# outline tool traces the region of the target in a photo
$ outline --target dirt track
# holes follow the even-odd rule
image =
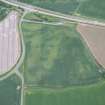
[[[17,12],[13,11],[4,19],[4,20],[0,22],[0,75],[6,72],[12,68],[16,63],[18,60],[20,56],[21,49],[20,45],[21,47],[20,42],[20,38],[19,36],[17,24],[18,24],[19,16]]]
[[[77,29],[77,30],[81,35],[87,44],[91,51],[98,63],[104,67],[105,69],[105,27],[94,26],[92,25],[82,24],[78,24]]]

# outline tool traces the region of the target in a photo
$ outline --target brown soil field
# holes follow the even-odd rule
[[[17,12],[13,11],[11,12],[10,12],[6,18],[2,21],[0,23],[0,75],[5,73],[9,71],[17,62],[20,56],[21,49],[20,40],[18,29],[19,18],[19,14]]]
[[[105,68],[105,27],[96,26],[92,25],[84,24],[78,24],[77,26],[77,30],[81,35],[87,44],[90,50],[95,58],[99,64]]]

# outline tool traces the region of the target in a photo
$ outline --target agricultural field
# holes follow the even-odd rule
[[[22,67],[20,68],[23,72],[24,80],[25,78],[24,99],[24,105],[83,105],[105,105],[105,93],[104,95],[105,89],[105,80],[104,82],[105,75],[103,67],[99,64],[93,56],[86,43],[77,28],[78,28],[78,24],[63,21],[63,24],[59,25],[53,24],[46,24],[47,22],[51,23],[55,21],[55,23],[60,22],[62,22],[58,20],[47,16],[43,16],[34,14],[30,14],[26,15],[22,22],[21,27],[23,32],[23,36],[25,45],[26,53],[24,61]],[[39,21],[43,23],[44,24],[38,23],[35,21]],[[25,21],[28,20],[30,21]]]
[[[28,22],[23,22],[22,25],[23,35],[26,48],[26,54],[25,59],[23,64],[24,76],[26,85],[27,84],[32,84],[37,86],[48,87],[66,87],[71,85],[90,84],[98,81],[102,79],[103,74],[99,71],[104,69],[98,65],[89,50],[79,33],[76,30],[76,24],[71,23],[66,25],[67,24],[57,26],[51,25],[30,23]]]
[[[105,12],[104,14],[105,6],[105,0],[84,0],[84,2],[82,2],[77,12],[81,15],[84,16],[95,18],[101,19],[105,19]]]
[[[35,87],[37,88],[26,89],[25,92],[25,101],[24,105],[105,105],[105,82],[101,82],[99,83],[94,85],[86,86],[74,87],[63,89],[49,89],[39,88]]]
[[[6,79],[2,81],[0,81],[0,104],[3,105],[20,105],[20,98],[21,94],[20,96],[21,90],[21,82],[19,78],[15,75],[13,75],[11,76]]]
[[[104,67],[105,69],[105,55],[104,57],[105,53],[105,45],[104,47],[105,43],[105,27],[96,26],[92,25],[82,24],[78,24],[77,29],[78,31],[81,35],[87,44],[94,56],[98,63]]]
[[[21,49],[20,38],[18,30],[19,31],[17,28],[18,28],[19,17],[19,13],[15,11],[11,11],[5,19],[0,22],[0,75],[1,75],[7,72],[13,68],[16,63],[17,63],[19,58],[20,58],[21,53]]]
[[[77,7],[79,3],[78,0],[21,0],[19,1],[23,2],[34,5],[35,6],[37,6],[51,10],[64,13],[71,14],[74,12]]]
[[[17,69],[12,72],[8,72],[8,75],[5,74],[0,76],[1,77],[0,86],[1,91],[0,92],[0,104],[3,105],[105,105],[105,59],[104,50],[105,48],[104,43],[102,47],[102,42],[104,42],[105,33],[105,28],[103,27],[93,26],[80,23],[73,22],[37,13],[30,13],[25,15],[23,14],[30,11],[25,11],[21,8],[12,6],[12,7],[7,5],[0,2],[0,20],[2,20],[0,23],[0,73],[2,74],[9,69],[13,70],[11,65],[15,65]],[[83,16],[88,22],[89,17],[96,19],[105,19],[103,12],[104,6],[104,0],[102,0],[100,4],[98,0],[38,0],[19,0],[22,2],[36,6],[63,13],[71,15],[77,15],[81,17]],[[20,63],[16,64],[21,56]],[[23,13],[22,18],[20,15]],[[20,22],[19,27],[17,24]],[[11,75],[14,71],[15,74]],[[7,77],[9,74],[12,76]],[[20,34],[23,37],[19,37]],[[22,44],[19,38],[21,38]],[[3,78],[7,79],[2,80]],[[6,19],[3,18],[6,17]]]
[[[85,17],[88,17],[101,20],[105,19],[105,16],[104,12],[105,8],[104,3],[105,5],[105,0],[99,0],[101,1],[97,0],[19,0],[22,2],[30,4],[34,6],[36,6],[40,7],[54,11],[63,13],[71,15],[77,15]]]

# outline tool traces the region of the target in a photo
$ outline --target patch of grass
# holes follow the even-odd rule
[[[96,85],[84,86],[80,87],[76,87],[64,89],[52,90],[51,89],[37,88],[27,89],[25,93],[25,105],[105,105],[105,83],[104,83],[101,82]]]
[[[20,94],[21,90],[19,89],[18,91],[17,87],[20,86],[21,89],[21,82],[17,76],[15,75],[13,75],[11,76],[6,79],[2,81],[0,81],[0,104],[3,105],[20,105]]]
[[[95,61],[91,54],[89,50],[81,39],[79,33],[77,33],[75,24],[70,24],[67,26],[56,26],[37,24],[27,23],[23,22],[22,27],[24,38],[26,49],[26,54],[25,59],[23,65],[25,81],[26,84],[34,84],[39,86],[52,87],[63,87],[73,85],[88,84],[96,82],[102,78],[100,72],[99,74],[99,69],[102,69]]]

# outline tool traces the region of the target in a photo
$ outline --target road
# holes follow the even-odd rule
[[[68,15],[53,11],[45,9],[35,6],[30,5],[25,3],[17,2],[19,1],[9,0],[0,0],[1,1],[5,3],[10,4],[10,5],[22,8],[27,11],[31,12],[35,12],[40,13],[46,15],[52,16],[60,18],[67,20],[81,23],[95,25],[101,26],[105,26],[105,22],[101,22],[94,20],[80,17],[76,16]]]

